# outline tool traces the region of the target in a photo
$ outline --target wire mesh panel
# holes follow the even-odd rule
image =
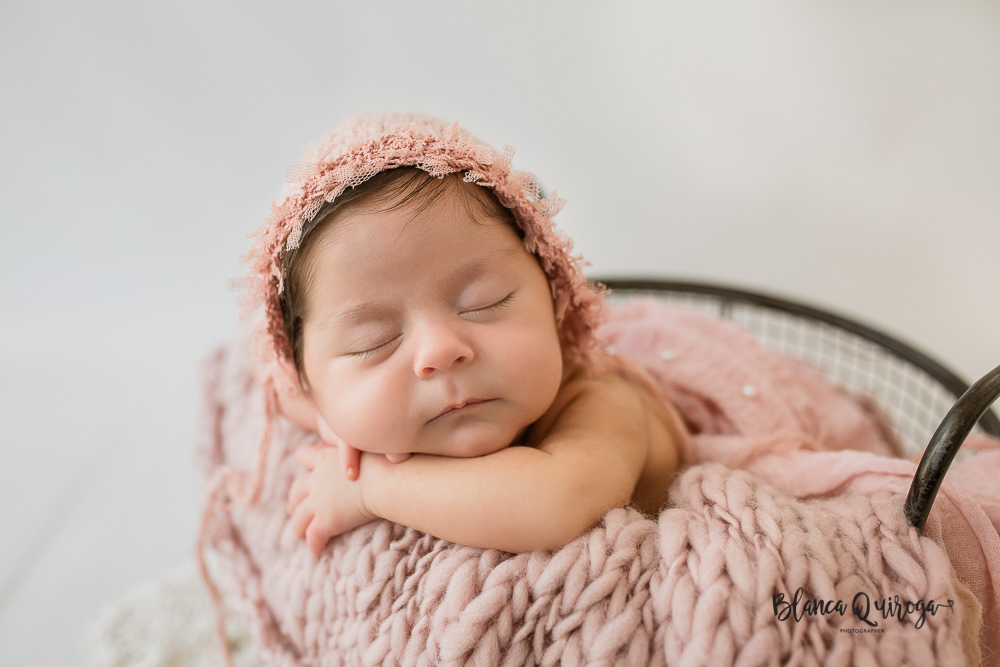
[[[817,367],[836,383],[847,390],[871,396],[885,409],[903,442],[909,457],[921,452],[947,412],[967,387],[966,383],[935,361],[894,338],[841,316],[766,295],[698,283],[621,280],[600,281],[610,288],[609,302],[613,304],[640,296],[652,297],[728,320],[754,334],[764,345]],[[995,435],[1000,434],[1000,423],[990,412],[982,424]]]

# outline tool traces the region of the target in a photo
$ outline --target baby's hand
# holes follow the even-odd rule
[[[364,508],[360,483],[344,479],[344,449],[327,446],[310,446],[296,449],[296,458],[310,470],[297,478],[290,489],[288,506],[293,534],[298,539],[305,538],[311,553],[318,556],[331,538],[364,524],[376,518]],[[358,461],[359,457],[357,450],[353,450]],[[358,466],[356,461],[355,466],[355,479]]]
[[[360,472],[360,458],[361,452],[357,449],[349,445],[332,431],[323,418],[317,418],[317,431],[324,442],[328,445],[336,446],[339,450],[341,466],[347,479],[352,480],[358,479]]]

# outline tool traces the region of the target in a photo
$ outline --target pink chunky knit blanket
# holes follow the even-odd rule
[[[559,551],[515,555],[454,545],[388,522],[374,522],[336,539],[318,559],[291,536],[285,511],[285,494],[300,469],[290,452],[316,438],[280,419],[275,422],[258,502],[247,507],[218,496],[206,507],[205,544],[213,554],[212,578],[249,627],[264,665],[590,664],[658,665],[861,664],[1000,664],[1000,495],[993,483],[1000,469],[1000,450],[980,436],[980,451],[952,467],[922,537],[906,524],[901,508],[915,465],[902,459],[877,409],[830,386],[819,373],[764,349],[742,330],[712,318],[651,303],[638,303],[616,310],[600,334],[608,344],[639,363],[678,412],[692,434],[685,446],[685,465],[658,517],[646,517],[631,509],[612,509],[600,524]],[[207,476],[254,471],[265,401],[254,380],[248,339],[219,350],[206,364],[206,416],[199,453]]]

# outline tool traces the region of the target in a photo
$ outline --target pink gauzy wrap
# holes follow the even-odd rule
[[[955,665],[1000,663],[1000,584],[994,574],[1000,554],[1000,496],[994,482],[1000,469],[1000,453],[993,442],[979,436],[980,451],[955,464],[938,497],[923,537],[907,525],[901,508],[915,465],[901,458],[875,407],[835,389],[816,371],[766,350],[742,330],[713,318],[651,302],[638,302],[615,309],[598,334],[618,354],[633,359],[681,416],[691,434],[684,446],[685,462],[658,517],[647,517],[630,508],[611,509],[600,524],[558,551],[512,554],[455,545],[386,521],[376,521],[334,539],[318,559],[292,536],[285,507],[290,482],[303,470],[290,454],[298,445],[315,443],[316,437],[276,417],[257,504],[229,506],[215,495],[206,510],[205,547],[214,553],[213,579],[249,628],[260,660],[267,665],[594,664],[652,665],[873,664]],[[213,354],[205,366],[206,410],[199,455],[207,477],[224,467],[252,471],[267,401],[254,378],[250,334]]]

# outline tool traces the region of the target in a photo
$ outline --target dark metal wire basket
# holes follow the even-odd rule
[[[613,304],[641,296],[657,298],[729,320],[754,334],[765,346],[804,361],[822,370],[829,378],[847,390],[872,396],[886,410],[911,458],[924,452],[906,503],[906,513],[912,524],[922,529],[942,479],[963,441],[975,426],[1000,439],[1000,420],[989,407],[1000,395],[1000,366],[971,387],[936,360],[895,338],[850,318],[775,296],[725,286],[695,282],[616,278],[597,281],[610,288],[609,302]]]

